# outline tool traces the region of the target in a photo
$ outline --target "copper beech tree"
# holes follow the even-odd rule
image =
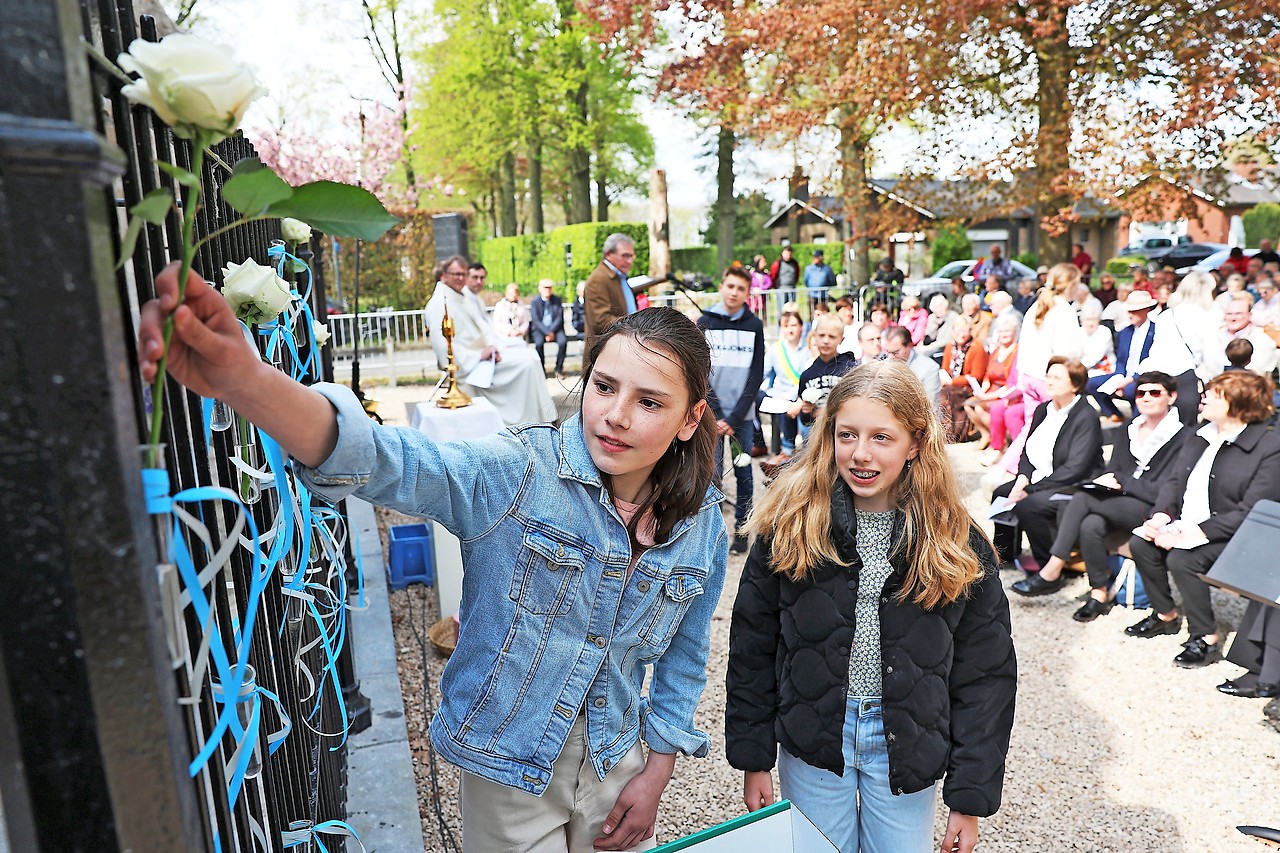
[[[684,47],[659,78],[665,90],[698,98],[756,130],[798,134],[821,127],[838,134],[843,170],[842,192],[855,246],[869,234],[904,226],[905,207],[873,204],[866,178],[871,143],[882,129],[899,123],[921,128],[921,146],[907,158],[906,196],[925,182],[910,180],[944,172],[990,186],[970,193],[968,215],[972,221],[1030,205],[1040,214],[1042,261],[1065,260],[1075,202],[1089,194],[1105,203],[1121,197],[1137,218],[1151,214],[1177,194],[1172,185],[1221,171],[1226,143],[1246,132],[1269,143],[1280,126],[1276,94],[1280,89],[1280,25],[1275,0],[954,0],[945,4],[912,0],[639,0],[607,0],[592,7],[607,31],[627,31],[638,46],[678,40]],[[866,251],[859,251],[855,279],[865,276]]]

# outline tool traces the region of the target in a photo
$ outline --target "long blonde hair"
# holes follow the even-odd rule
[[[847,373],[833,389],[802,453],[783,471],[755,505],[745,529],[772,538],[771,568],[797,581],[805,579],[823,562],[848,565],[837,553],[831,531],[831,496],[834,488],[846,488],[835,466],[835,421],[842,404],[853,398],[864,398],[883,403],[908,432],[918,438],[918,457],[902,472],[896,485],[896,503],[905,515],[904,533],[894,547],[894,554],[906,553],[910,563],[899,597],[929,609],[958,600],[983,573],[981,561],[970,545],[970,534],[976,530],[965,507],[944,444],[942,429],[921,382],[906,364],[895,359],[868,362]]]
[[[1052,267],[1049,271],[1045,285],[1040,289],[1035,306],[1033,321],[1036,328],[1041,326],[1045,318],[1056,303],[1056,298],[1060,296],[1066,298],[1068,293],[1081,281],[1081,272],[1073,263],[1059,263]]]
[[[1174,307],[1180,304],[1192,304],[1207,310],[1212,309],[1214,305],[1214,292],[1217,283],[1211,273],[1196,271],[1185,275],[1169,298],[1169,307]]]

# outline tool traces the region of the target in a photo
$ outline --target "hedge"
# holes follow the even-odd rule
[[[1117,276],[1128,275],[1131,265],[1139,265],[1145,267],[1149,259],[1142,255],[1129,255],[1114,258],[1106,262],[1104,271]]]
[[[636,257],[633,269],[640,275],[648,272],[649,259],[647,223],[583,223],[559,227],[547,233],[486,239],[477,247],[476,256],[487,268],[489,285],[501,288],[512,281],[518,285],[523,296],[533,293],[539,280],[547,277],[562,285],[568,280],[571,290],[599,265],[604,241],[611,233],[623,233],[635,239]],[[570,245],[572,262],[566,277],[565,244]]]

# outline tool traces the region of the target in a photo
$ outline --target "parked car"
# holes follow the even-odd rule
[[[948,263],[928,277],[908,281],[903,284],[902,289],[903,294],[917,296],[926,307],[933,294],[940,293],[951,297],[951,282],[953,278],[960,277],[965,281],[969,290],[974,290],[976,285],[973,272],[980,259],[955,260]],[[1035,270],[1017,261],[1010,261],[1016,274],[1014,279],[1007,283],[1007,288],[1011,293],[1015,293],[1017,281],[1024,278],[1036,278]]]
[[[1210,272],[1216,272],[1225,264],[1230,254],[1231,249],[1225,247],[1205,257],[1193,265],[1185,269],[1176,269],[1179,274],[1193,271]],[[1242,250],[1246,257],[1253,257],[1260,250],[1247,248]]]
[[[1118,256],[1142,255],[1149,258],[1156,254],[1161,254],[1176,247],[1190,242],[1189,236],[1180,236],[1159,235],[1140,238],[1130,243],[1118,251]]]
[[[1148,270],[1154,272],[1165,267],[1173,267],[1177,273],[1182,274],[1204,259],[1217,253],[1230,250],[1225,244],[1211,243],[1185,243],[1177,246],[1162,254],[1157,258],[1148,258]]]

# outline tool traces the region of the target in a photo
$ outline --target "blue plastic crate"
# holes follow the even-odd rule
[[[394,526],[390,527],[390,556],[388,568],[388,582],[391,589],[400,590],[413,583],[435,584],[433,540],[430,525],[421,523]]]

